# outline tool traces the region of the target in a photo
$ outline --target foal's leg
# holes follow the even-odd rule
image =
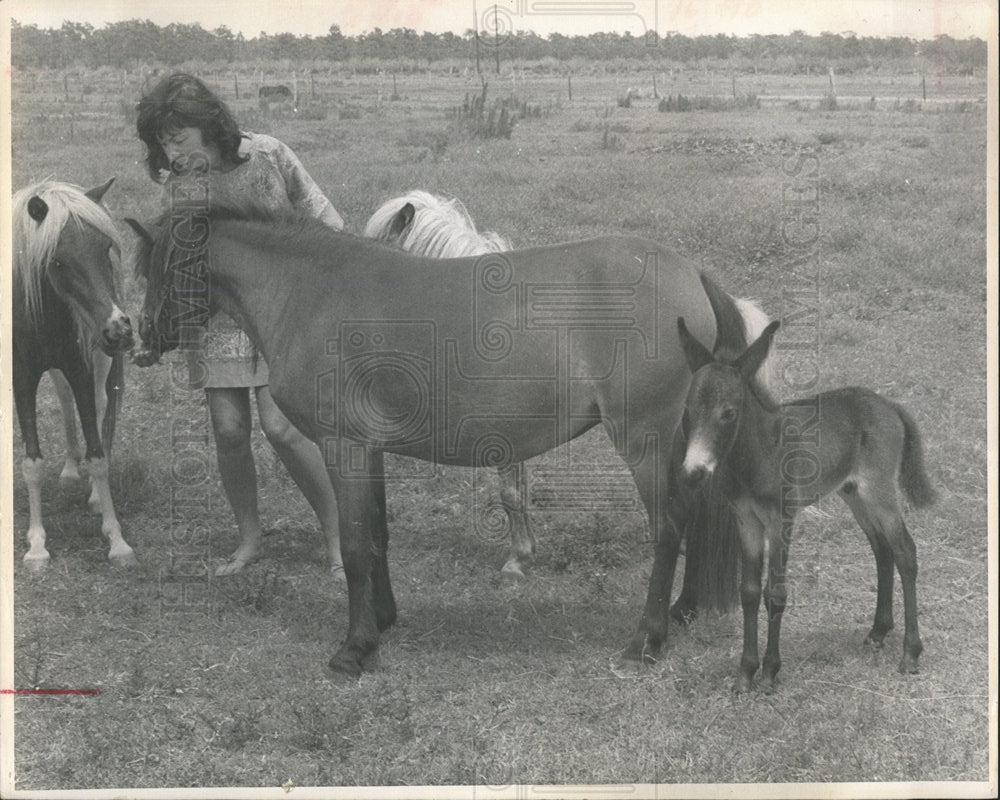
[[[903,590],[904,608],[904,625],[903,656],[898,666],[900,673],[915,673],[919,671],[918,660],[922,650],[917,617],[916,585],[917,571],[916,546],[905,525],[894,486],[887,486],[845,496],[856,518],[871,542],[876,555],[879,580],[875,623],[866,640],[880,645],[885,634],[892,626],[892,563],[899,571]]]
[[[768,632],[762,672],[762,689],[769,694],[776,689],[776,676],[781,666],[779,647],[780,631],[787,598],[787,562],[793,519],[775,514],[773,518],[768,520],[767,533],[770,551],[768,560],[767,579],[764,589],[765,608],[768,615]]]
[[[52,381],[53,387],[61,407],[66,443],[66,452],[64,465],[60,475],[60,483],[68,483],[80,479],[78,466],[80,451],[75,419],[76,415],[76,410],[71,387],[60,369],[52,369],[48,373]]]
[[[498,468],[497,472],[500,482],[500,500],[511,526],[510,539],[510,551],[508,559],[502,569],[502,574],[508,577],[523,579],[525,575],[524,570],[532,563],[535,552],[535,542],[525,508],[526,502],[525,479],[525,466],[523,462]]]
[[[754,512],[745,503],[738,511],[742,554],[741,601],[743,616],[743,648],[735,691],[740,692],[750,692],[753,678],[759,668],[758,645],[758,616],[762,592],[761,581],[765,532],[762,524]]]

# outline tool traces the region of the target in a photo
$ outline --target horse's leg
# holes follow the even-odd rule
[[[327,468],[337,496],[341,547],[348,592],[349,614],[347,637],[328,663],[331,670],[352,677],[360,677],[365,659],[377,650],[379,635],[378,619],[375,611],[373,579],[376,565],[378,543],[375,534],[379,526],[379,513],[375,487],[369,476],[342,475],[340,467],[335,465]],[[338,454],[338,463],[345,464],[349,449],[345,445]]]
[[[27,532],[28,551],[23,559],[26,566],[37,570],[48,565],[50,556],[45,547],[46,535],[42,521],[41,484],[44,463],[38,442],[36,404],[36,395],[40,374],[20,368],[21,364],[15,362],[13,386],[15,401],[26,456],[22,463],[22,473],[27,486],[29,501],[29,524]]]
[[[764,600],[768,618],[768,633],[762,671],[762,688],[767,694],[776,690],[776,677],[781,665],[779,646],[781,624],[787,600],[787,563],[792,525],[792,517],[782,517],[776,514],[768,522],[766,534],[770,543],[766,583],[764,590]]]
[[[112,358],[99,351],[95,351],[92,355],[93,361],[94,389],[96,418],[99,432],[101,429],[109,402],[106,391],[106,381],[112,365]],[[88,499],[88,504],[92,511],[104,513],[103,501],[92,471],[91,476],[91,493]],[[105,453],[106,459],[110,457],[110,443],[102,440],[102,447]],[[114,514],[113,507],[111,513]],[[110,493],[108,497],[110,502]]]
[[[502,569],[502,574],[509,577],[523,579],[525,575],[524,570],[532,563],[535,552],[535,542],[525,508],[526,501],[525,480],[526,467],[523,462],[498,468],[498,475],[500,483],[500,500],[511,526],[509,557]]]
[[[654,659],[667,639],[672,583],[680,548],[680,533],[669,513],[670,501],[667,478],[669,467],[668,453],[657,453],[654,445],[652,454],[647,453],[641,463],[632,469],[636,484],[649,516],[651,534],[654,538],[654,561],[647,592],[647,597],[638,628],[625,651],[625,657],[637,660]]]
[[[747,504],[741,504],[738,510],[742,554],[741,601],[743,616],[743,648],[735,690],[739,692],[747,692],[751,690],[753,678],[759,668],[758,647],[758,618],[761,595],[761,576],[763,563],[764,539],[765,532],[759,518]]]
[[[60,482],[66,484],[80,479],[78,464],[80,456],[80,450],[75,419],[76,410],[71,387],[61,370],[53,369],[48,372],[61,408],[63,419],[66,444],[66,452],[64,466],[60,475]]]
[[[369,464],[369,473],[371,477],[376,507],[376,525],[374,532],[376,559],[372,574],[373,598],[376,621],[379,631],[384,631],[396,621],[397,610],[391,586],[387,557],[389,537],[387,523],[386,496],[384,468],[384,457],[381,451],[370,453]]]
[[[112,500],[108,477],[108,464],[101,441],[98,427],[93,373],[81,362],[77,367],[71,368],[66,376],[74,393],[86,447],[87,467],[97,500],[97,505],[102,517],[102,533],[110,540],[108,559],[118,566],[130,566],[137,563],[134,552],[123,538]]]

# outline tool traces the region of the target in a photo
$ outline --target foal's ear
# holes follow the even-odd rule
[[[683,317],[679,317],[677,322],[679,337],[689,367],[692,373],[696,372],[702,367],[714,362],[714,357],[710,351],[688,331]]]
[[[104,195],[114,182],[116,177],[111,177],[107,182],[102,185],[85,191],[85,195],[95,203],[100,203]]]
[[[407,202],[397,213],[394,217],[391,224],[389,233],[394,236],[401,234],[411,223],[415,215],[415,208],[411,203]]]
[[[143,241],[151,245],[154,241],[152,234],[138,221],[132,218],[125,218],[124,220]]]
[[[736,360],[733,364],[739,371],[744,379],[749,382],[755,375],[767,357],[771,346],[774,334],[780,326],[780,320],[775,320],[768,325],[757,339]]]

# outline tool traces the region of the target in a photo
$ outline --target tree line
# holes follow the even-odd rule
[[[463,34],[418,32],[404,27],[383,31],[379,28],[354,36],[345,35],[335,23],[324,36],[263,33],[250,39],[223,26],[207,31],[197,24],[172,23],[161,27],[148,20],[133,19],[96,28],[89,24],[66,21],[58,28],[44,28],[12,22],[12,67],[61,69],[73,66],[133,68],[156,62],[171,66],[189,62],[247,62],[275,60],[349,62],[390,59],[409,63],[414,69],[447,59],[472,60],[479,53],[484,71],[493,65],[498,50],[502,61],[643,59],[659,63],[729,62],[732,68],[784,72],[824,72],[832,66],[842,73],[866,70],[929,70],[942,74],[970,74],[987,68],[987,43],[979,38],[957,39],[944,35],[928,40],[858,36],[851,32],[838,33],[734,36],[726,34],[687,36],[674,32],[636,36],[626,32],[568,36],[556,33],[543,37],[528,31],[497,34],[469,29]]]

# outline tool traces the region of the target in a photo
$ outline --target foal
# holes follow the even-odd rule
[[[865,641],[879,647],[893,624],[893,566],[899,570],[903,588],[905,629],[899,672],[916,673],[922,646],[918,631],[916,600],[917,550],[902,518],[896,487],[897,479],[913,507],[924,507],[935,500],[924,469],[921,441],[914,421],[903,408],[864,388],[844,388],[777,405],[752,380],[769,351],[777,321],[767,326],[761,336],[734,360],[718,359],[689,333],[682,318],[678,320],[680,340],[693,375],[684,410],[682,428],[687,443],[671,470],[693,485],[714,472],[722,479],[723,494],[737,513],[742,561],[741,597],[744,619],[744,643],[736,691],[748,691],[758,667],[757,620],[762,590],[762,572],[766,569],[763,592],[769,623],[762,677],[764,691],[773,691],[780,665],[779,646],[780,626],[786,600],[785,568],[795,514],[834,491],[847,503],[874,550],[878,578],[877,601],[873,625]]]

